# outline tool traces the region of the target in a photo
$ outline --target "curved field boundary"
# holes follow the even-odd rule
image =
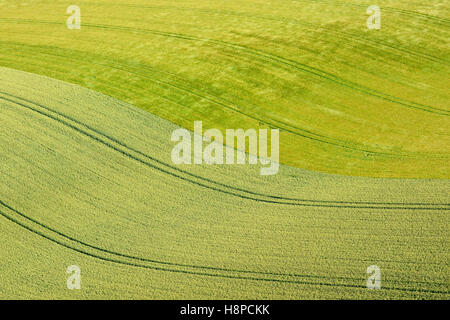
[[[351,144],[346,141],[337,139],[330,137],[297,127],[288,123],[271,118],[268,120],[251,115],[240,110],[239,106],[225,99],[203,92],[199,92],[190,87],[183,84],[181,79],[174,74],[159,70],[149,66],[141,64],[137,65],[131,65],[126,62],[101,56],[94,57],[107,61],[112,64],[89,61],[89,63],[100,66],[127,72],[138,76],[163,87],[168,87],[205,100],[223,108],[257,121],[273,128],[277,128],[281,131],[284,131],[297,136],[321,143],[325,143],[337,147],[352,151],[360,152],[374,156],[405,158],[416,158],[420,156],[417,152],[413,152],[392,153],[376,151],[368,149],[361,145]],[[70,54],[64,55],[53,52],[40,51],[36,49],[41,54],[53,56],[76,61],[86,61],[83,59],[74,57]],[[178,79],[170,82],[161,79],[165,77],[153,78],[141,70],[146,70],[161,73]],[[6,43],[19,46],[34,47],[29,45],[13,42],[6,42]],[[86,53],[73,50],[67,50],[70,52]],[[64,49],[53,47],[60,51]],[[178,103],[169,99],[172,103]],[[431,156],[427,153],[427,157]]]
[[[9,98],[1,97],[0,99],[7,101],[58,122],[90,138],[99,143],[151,168],[198,186],[237,197],[254,201],[283,205],[289,205],[309,207],[338,208],[347,208],[389,210],[450,210],[450,204],[428,203],[387,203],[365,202],[331,201],[287,198],[279,196],[267,195],[231,186],[208,179],[185,171],[165,163],[130,147],[114,138],[108,136],[91,127],[72,118],[60,113],[40,104],[0,91],[0,93],[9,97]],[[24,103],[32,104],[40,108],[40,110]],[[10,98],[19,99],[23,102],[16,101]],[[188,178],[179,174],[188,175]],[[156,165],[164,165],[164,168]]]
[[[274,282],[289,284],[340,287],[367,289],[364,285],[344,283],[317,282],[311,281],[288,279],[291,278],[310,278],[344,280],[351,280],[364,283],[365,279],[359,279],[343,277],[336,277],[334,278],[322,276],[290,274],[252,271],[248,270],[241,270],[181,264],[160,261],[123,254],[91,245],[66,235],[35,220],[27,216],[0,200],[0,205],[17,215],[31,222],[36,226],[40,227],[54,234],[53,236],[40,231],[33,227],[29,226],[1,210],[0,215],[15,224],[43,238],[66,248],[99,260],[130,266],[160,271],[182,273],[194,275],[242,280]],[[389,290],[411,292],[417,292],[439,294],[448,294],[448,291],[423,289],[414,289],[402,287],[383,286],[383,289]],[[260,277],[256,277],[230,274],[224,274],[163,267],[141,264],[144,262],[175,267],[182,267],[194,269],[200,269],[221,272],[259,275]],[[55,235],[70,241],[71,245],[54,238]],[[411,283],[418,283],[436,285],[446,285],[442,283],[437,283],[417,282],[411,281]],[[272,276],[274,278],[266,278],[260,276]],[[112,255],[113,257],[104,256],[104,254]],[[82,245],[81,249],[74,245]],[[132,261],[122,260],[124,257]],[[288,278],[275,278],[276,276]],[[94,252],[89,252],[89,250],[94,250]],[[389,282],[397,282],[395,281],[386,281]]]
[[[317,133],[271,118],[267,119],[254,116],[239,109],[239,106],[229,101],[207,93],[194,90],[192,87],[188,87],[179,80],[170,82],[162,80],[162,78],[155,78],[149,76],[141,70],[155,71],[161,73],[165,73],[173,77],[176,75],[155,69],[147,65],[140,64],[138,68],[125,62],[116,59],[112,60],[104,57],[100,59],[109,61],[111,64],[102,63],[89,61],[91,64],[127,72],[138,76],[163,87],[168,87],[205,100],[213,104],[264,124],[273,128],[277,128],[281,131],[284,131],[299,137],[308,139],[316,142],[328,144],[337,147],[352,151],[361,152],[375,156],[391,157],[414,158],[417,153],[404,153],[400,154],[376,151],[368,149],[363,146],[348,143],[347,141],[337,139]],[[62,55],[51,52],[38,51],[42,54],[59,57],[64,59],[76,61],[85,61],[80,58],[76,58],[71,55]],[[24,44],[7,42],[11,44],[22,46],[29,46]],[[61,51],[62,49],[54,47]]]
[[[414,109],[446,116],[450,116],[450,111],[448,110],[426,105],[390,95],[381,92],[339,77],[330,73],[302,63],[260,50],[255,49],[247,46],[209,38],[202,38],[190,35],[175,33],[165,32],[157,30],[131,27],[108,25],[92,24],[84,23],[83,26],[86,27],[97,28],[107,30],[116,30],[137,32],[191,41],[196,41],[204,43],[209,43],[238,50],[247,54],[267,61],[268,62],[285,66],[307,73],[316,77],[339,85],[346,88],[402,106]],[[33,20],[29,19],[1,19],[4,20],[28,23],[51,24],[62,25],[58,22]]]

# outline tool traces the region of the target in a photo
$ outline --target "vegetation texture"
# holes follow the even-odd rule
[[[449,130],[449,69],[450,7],[448,1],[377,0],[382,12],[381,30],[368,30],[366,9],[373,1],[281,0],[224,0],[210,1],[188,0],[132,0],[81,0],[76,3],[81,9],[82,30],[68,30],[66,26],[68,1],[15,1],[1,0],[0,5],[0,65],[43,75],[81,85],[130,103],[181,126],[192,129],[194,120],[202,120],[206,128],[243,128],[276,127],[281,129],[281,163],[321,172],[358,176],[410,178],[449,178],[450,143]]]
[[[183,299],[206,298],[229,299],[363,298],[374,299],[402,298],[424,299],[449,298],[449,180],[396,179],[349,177],[318,173],[282,165],[277,176],[259,176],[259,166],[173,166],[170,160],[170,136],[176,125],[126,103],[81,87],[45,77],[0,67],[0,299],[25,298]],[[82,290],[68,290],[66,268],[75,264],[82,269]],[[382,274],[382,290],[366,289],[368,265],[380,266]]]

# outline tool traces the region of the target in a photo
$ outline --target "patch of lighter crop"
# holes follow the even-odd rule
[[[319,105],[318,104],[317,108],[320,109],[325,112],[335,115],[343,116],[346,114],[341,111],[336,110],[331,108]]]

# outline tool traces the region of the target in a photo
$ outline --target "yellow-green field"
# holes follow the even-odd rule
[[[366,8],[373,3],[361,1],[192,1],[97,0],[93,1],[0,1],[0,299],[449,299],[450,195],[449,65],[450,5],[445,1],[381,1],[382,29],[368,31]],[[192,129],[195,120],[202,120],[205,128],[280,128],[280,167],[278,175],[261,176],[257,165],[174,165],[171,159],[171,133],[181,127]],[[67,266],[78,265],[82,272],[82,290],[69,290],[66,286]],[[81,30],[68,30],[66,8],[73,3],[81,7]],[[381,267],[381,290],[368,290],[366,269],[372,264]]]
[[[203,1],[123,1],[100,0],[77,1],[82,17],[82,30],[68,30],[66,24],[68,1],[2,1],[0,9],[0,65],[44,75],[84,86],[128,102],[191,130],[194,120],[202,119],[205,126],[219,129],[232,128],[278,127],[283,130],[280,138],[282,163],[321,172],[378,177],[449,178],[449,77],[450,6],[447,1],[380,1],[376,4],[382,7],[382,30],[368,30],[366,26],[366,9],[372,2],[348,1],[245,1],[241,0]]]

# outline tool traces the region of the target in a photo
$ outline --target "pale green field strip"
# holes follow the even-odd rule
[[[0,298],[344,298],[449,298],[449,180],[364,178],[322,174],[281,165],[278,176],[261,177],[257,166],[174,166],[170,160],[170,135],[177,126],[131,105],[74,85],[32,74],[1,68],[0,73],[0,159],[0,237],[1,243]],[[83,288],[79,293],[65,289],[66,267],[73,264],[80,265],[83,276]],[[365,287],[367,267],[373,263],[381,267],[383,278],[383,289],[374,293]]]
[[[79,84],[131,103],[184,127],[191,128],[194,120],[203,120],[207,126],[223,129],[231,127],[276,127],[281,129],[281,162],[294,166],[331,173],[368,176],[449,178],[449,171],[449,71],[449,7],[446,1],[434,1],[424,4],[408,1],[381,1],[378,5],[383,8],[383,26],[381,31],[369,32],[365,27],[365,4],[351,2],[317,1],[274,1],[269,4],[259,1],[216,1],[212,3],[156,1],[150,5],[138,0],[133,2],[117,1],[80,1],[83,14],[82,30],[73,32],[67,30],[59,11],[64,12],[66,3],[61,1],[34,1],[31,5],[17,6],[5,4],[0,16],[0,65],[28,71]]]

